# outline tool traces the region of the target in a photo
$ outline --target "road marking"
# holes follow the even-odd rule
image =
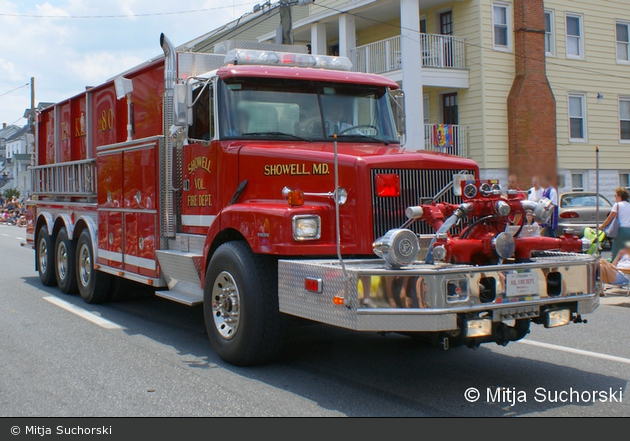
[[[87,311],[70,303],[53,296],[48,296],[43,299],[84,319],[89,321],[103,328],[108,329],[121,329],[122,327],[117,324]]]
[[[15,237],[16,240],[25,240],[25,238],[19,237]]]
[[[574,348],[551,344],[530,340],[520,340],[516,342],[519,343],[548,349],[561,351],[574,354],[581,355],[612,361],[628,364],[630,364],[630,359],[606,354],[584,350]]]
[[[9,234],[3,233],[2,232],[2,236],[9,237]]]

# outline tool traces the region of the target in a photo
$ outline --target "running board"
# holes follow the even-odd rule
[[[168,250],[156,251],[156,255],[159,262],[163,277],[166,282],[169,289],[168,291],[157,291],[155,295],[168,299],[190,306],[203,302],[203,290],[201,287],[201,273],[204,269],[203,260],[203,256],[199,254],[189,252]]]
[[[155,294],[156,296],[176,302],[188,306],[192,306],[204,303],[203,302],[203,294],[202,290],[198,287],[199,293],[190,292],[186,292],[177,290],[172,290],[156,291]]]

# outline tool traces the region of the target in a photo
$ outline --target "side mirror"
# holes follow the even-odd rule
[[[390,98],[392,102],[392,108],[394,115],[394,119],[397,131],[401,139],[401,144],[404,144],[404,140],[406,131],[405,101],[405,96],[403,90],[397,89],[399,90],[390,91]]]
[[[175,95],[174,100],[174,126],[189,127],[192,123],[192,109],[189,103],[192,103],[192,87],[188,84],[176,84],[174,91]]]

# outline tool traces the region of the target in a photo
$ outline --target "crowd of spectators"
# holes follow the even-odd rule
[[[0,224],[15,225],[21,227],[26,227],[27,223],[26,216],[26,210],[24,202],[19,200],[17,197],[5,198],[0,195]]]

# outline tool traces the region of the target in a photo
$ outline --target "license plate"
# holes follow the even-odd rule
[[[533,273],[508,273],[506,276],[506,294],[508,297],[537,295],[539,291],[538,280],[537,274]]]

